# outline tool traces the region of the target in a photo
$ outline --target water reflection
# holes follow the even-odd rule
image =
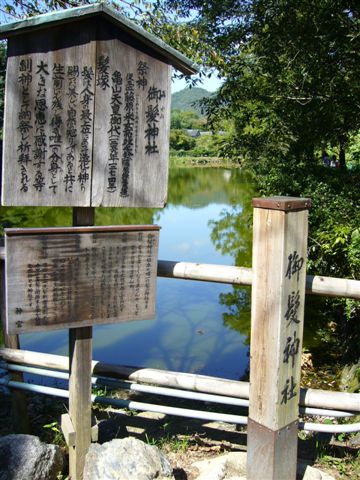
[[[107,362],[163,368],[180,371],[200,373],[238,379],[246,375],[248,364],[248,349],[250,325],[250,294],[249,289],[216,284],[168,279],[158,279],[157,292],[157,314],[154,320],[132,322],[94,327],[94,358]],[[238,170],[210,169],[193,168],[170,171],[168,204],[165,209],[121,209],[109,208],[96,210],[96,225],[102,225],[158,223],[161,227],[159,259],[247,266],[251,265],[251,220],[252,216],[251,199],[254,195],[252,184],[247,177]],[[71,224],[71,210],[67,208],[16,208],[0,207],[0,219],[2,226],[50,226]],[[67,331],[23,335],[20,340],[23,348],[62,354],[67,354]]]

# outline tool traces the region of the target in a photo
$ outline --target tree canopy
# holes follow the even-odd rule
[[[339,146],[340,159],[344,164],[344,151],[349,135],[360,128],[360,36],[360,7],[357,1],[321,0],[309,0],[298,2],[291,0],[232,0],[205,2],[198,0],[166,0],[164,7],[176,12],[199,30],[201,38],[219,54],[220,60],[213,64],[226,79],[216,98],[207,101],[208,111],[213,122],[225,115],[236,119],[236,133],[234,139],[239,151],[248,156],[291,154],[304,159],[313,158],[314,151],[330,144]]]
[[[121,0],[109,2],[123,13],[202,65],[204,76],[213,68],[226,80],[217,95],[204,101],[212,125],[225,118],[234,118],[236,127],[230,149],[246,159],[292,155],[299,159],[312,159],[315,152],[329,145],[337,146],[341,163],[345,163],[345,149],[350,136],[360,129],[360,6],[356,0],[306,0],[299,2],[292,0],[213,0],[206,2],[199,0],[157,0],[150,2],[134,0]],[[50,9],[63,8],[89,3],[91,0],[36,0],[29,2],[4,0],[2,10],[13,16],[38,14]]]

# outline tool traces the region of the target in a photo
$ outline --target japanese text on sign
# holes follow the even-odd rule
[[[4,205],[97,206],[163,207],[166,201],[167,189],[170,113],[170,66],[116,40],[99,42],[99,48],[95,49],[88,45],[65,48],[56,54],[51,50],[45,53],[39,51],[10,56],[7,72],[7,99],[5,114],[3,178],[2,200]]]
[[[297,356],[300,354],[300,340],[297,329],[298,329],[300,322],[298,313],[301,306],[300,291],[301,290],[297,289],[288,293],[286,300],[286,307],[284,317],[286,323],[285,328],[288,332],[291,327],[292,333],[286,337],[286,343],[283,349],[283,364],[289,365],[291,367],[291,371],[295,368]],[[287,256],[288,263],[285,277],[288,282],[294,280],[297,287],[300,277],[300,273],[304,264],[304,260],[295,249],[294,251]],[[298,390],[298,386],[292,374],[286,379],[281,391],[281,405],[286,405],[289,401],[297,396]],[[292,287],[294,284],[292,281]]]
[[[153,318],[154,312],[156,271],[157,265],[158,229],[134,231],[50,234],[46,235],[16,235],[7,237],[6,247],[11,265],[7,272],[8,292],[8,327],[10,331],[19,333],[29,331],[62,328],[66,325],[89,325],[139,319]]]

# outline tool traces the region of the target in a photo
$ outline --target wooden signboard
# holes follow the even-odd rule
[[[170,119],[170,96],[171,64],[186,73],[194,72],[189,60],[117,14],[102,3],[38,17],[0,28],[0,37],[9,37],[5,100],[2,205],[45,206],[163,207],[166,203],[167,191]]]
[[[86,227],[31,229],[7,229],[5,234],[6,244],[6,260],[7,330],[9,334],[88,326],[134,320],[151,319],[155,314],[155,298],[159,226],[133,226],[119,227]]]
[[[2,201],[4,205],[164,207],[167,194],[170,100],[170,66],[128,45],[116,38],[101,41],[94,39],[90,28],[75,34],[75,44],[69,46],[53,32],[46,52],[38,46],[49,42],[44,32],[34,33],[13,39],[9,46],[9,56],[7,70],[5,115],[3,188]]]

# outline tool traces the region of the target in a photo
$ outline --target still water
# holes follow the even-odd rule
[[[111,363],[150,367],[218,376],[231,379],[243,379],[247,375],[250,323],[250,289],[202,282],[159,278],[157,285],[157,313],[155,319],[94,327],[93,340],[93,359]],[[217,169],[194,168],[190,169],[174,169],[170,171],[168,203],[165,209],[96,209],[96,225],[137,224],[157,224],[161,226],[159,252],[159,259],[229,265],[251,266],[251,219],[252,215],[251,200],[255,195],[254,188],[248,177],[237,169]],[[31,227],[71,225],[71,210],[67,208],[14,208],[0,207],[0,218],[2,227]],[[68,330],[21,335],[20,348],[58,354],[68,354]]]

